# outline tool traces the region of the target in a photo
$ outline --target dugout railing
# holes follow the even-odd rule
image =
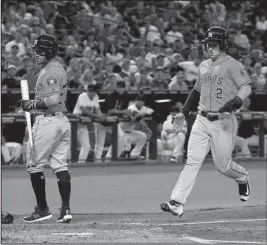
[[[236,113],[238,119],[243,120],[257,120],[259,123],[259,145],[258,158],[266,158],[264,150],[266,146],[265,147],[264,132],[265,122],[267,119],[267,112],[244,112],[242,113]],[[71,124],[71,161],[76,162],[78,158],[77,130],[78,123],[80,123],[86,118],[82,117],[78,117],[72,114],[67,114]],[[157,160],[157,123],[153,122],[149,117],[144,119],[150,121],[149,125],[152,131],[152,135],[148,144],[149,150],[148,159],[153,160]],[[111,136],[112,140],[111,139],[112,149],[112,160],[114,161],[118,160],[117,151],[118,139],[118,135],[117,124],[121,121],[125,121],[125,119],[118,118],[114,117],[110,117],[110,121],[112,130]],[[14,113],[2,113],[2,124],[12,123],[19,122],[26,122],[24,113],[20,114]]]

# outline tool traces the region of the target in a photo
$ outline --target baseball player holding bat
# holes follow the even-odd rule
[[[242,102],[251,94],[251,80],[242,64],[230,56],[225,52],[228,44],[228,35],[225,29],[215,25],[207,30],[203,42],[207,49],[210,59],[205,60],[199,65],[198,72],[198,78],[194,87],[190,93],[181,111],[176,117],[175,122],[179,128],[182,124],[189,113],[193,104],[199,99],[198,114],[192,129],[189,140],[187,161],[171,194],[170,201],[166,202],[160,204],[161,209],[176,215],[182,216],[185,203],[194,185],[198,173],[207,154],[211,149],[213,160],[219,172],[237,182],[241,201],[249,200],[250,192],[249,179],[247,170],[233,161],[231,156],[234,145],[234,138],[236,134],[238,125],[236,117],[234,112],[242,106]]]
[[[50,219],[52,215],[47,204],[45,186],[45,177],[43,171],[44,165],[49,164],[56,176],[59,190],[62,201],[61,212],[56,222],[66,223],[70,222],[72,218],[70,207],[70,203],[71,181],[67,162],[68,150],[70,146],[71,127],[68,119],[64,113],[66,109],[65,105],[67,93],[67,76],[65,71],[61,64],[55,58],[57,51],[58,43],[55,37],[46,34],[35,37],[33,48],[35,52],[36,63],[42,68],[40,72],[36,83],[34,100],[21,100],[22,109],[27,112],[31,112],[41,114],[36,116],[32,130],[33,142],[33,148],[28,143],[27,154],[27,171],[29,172],[32,185],[36,197],[37,205],[33,213],[26,217],[24,217],[24,221],[31,223]]]

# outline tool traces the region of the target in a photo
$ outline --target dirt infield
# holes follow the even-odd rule
[[[232,209],[197,211],[197,210],[188,212],[183,218],[179,218],[166,214],[161,213],[151,214],[127,214],[83,215],[76,215],[74,221],[69,224],[56,224],[55,219],[37,225],[33,224],[25,224],[19,217],[13,225],[4,225],[2,233],[2,243],[68,243],[72,242],[79,243],[126,243],[130,242],[139,243],[220,243],[232,242],[262,244],[266,244],[266,206],[257,206]]]
[[[185,213],[182,218],[161,212],[159,205],[161,201],[167,200],[181,170],[183,166],[127,166],[123,167],[75,168],[71,169],[73,186],[72,191],[72,199],[73,221],[69,224],[59,224],[55,222],[58,212],[57,208],[60,204],[56,182],[53,175],[50,171],[46,171],[48,200],[53,216],[51,220],[38,224],[25,224],[22,219],[23,215],[27,214],[32,211],[35,202],[30,186],[28,174],[21,170],[3,170],[2,175],[2,209],[18,216],[12,225],[2,225],[2,243],[151,243],[235,243],[266,244],[266,164],[258,163],[245,165],[249,169],[252,194],[248,202],[244,203],[239,202],[236,183],[217,173],[212,165],[204,165],[200,173],[193,191],[185,208]]]

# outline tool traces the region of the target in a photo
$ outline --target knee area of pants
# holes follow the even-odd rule
[[[56,173],[57,179],[59,183],[69,183],[71,180],[70,175],[68,171],[61,171]]]
[[[44,173],[42,172],[32,172],[30,173],[29,171],[29,173],[31,177],[31,179],[37,179],[35,178],[45,179]]]
[[[201,164],[197,164],[199,163],[195,161],[195,162],[188,160],[187,160],[185,164],[185,166],[193,168],[198,169],[200,168]]]
[[[222,174],[225,174],[231,167],[231,163],[228,163],[230,164],[226,164],[221,166],[216,166],[218,172]],[[221,167],[224,166],[226,167]]]
[[[158,141],[157,144],[158,151],[160,149],[163,149],[163,143]]]
[[[248,145],[245,139],[241,138],[243,139],[240,139],[239,143],[241,147],[245,145]]]
[[[225,169],[221,168],[217,167],[217,171],[222,174],[224,174],[228,171]]]
[[[200,157],[194,156],[192,153],[188,152],[187,155],[187,159],[186,164],[189,165],[201,165],[204,159],[203,159]]]

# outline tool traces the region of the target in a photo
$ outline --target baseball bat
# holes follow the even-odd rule
[[[32,134],[31,119],[30,112],[25,112],[25,114],[27,126],[29,138],[29,142],[32,149],[33,147],[33,141]],[[28,81],[26,80],[21,80],[20,83],[21,87],[22,99],[27,100],[29,100],[29,94]]]

